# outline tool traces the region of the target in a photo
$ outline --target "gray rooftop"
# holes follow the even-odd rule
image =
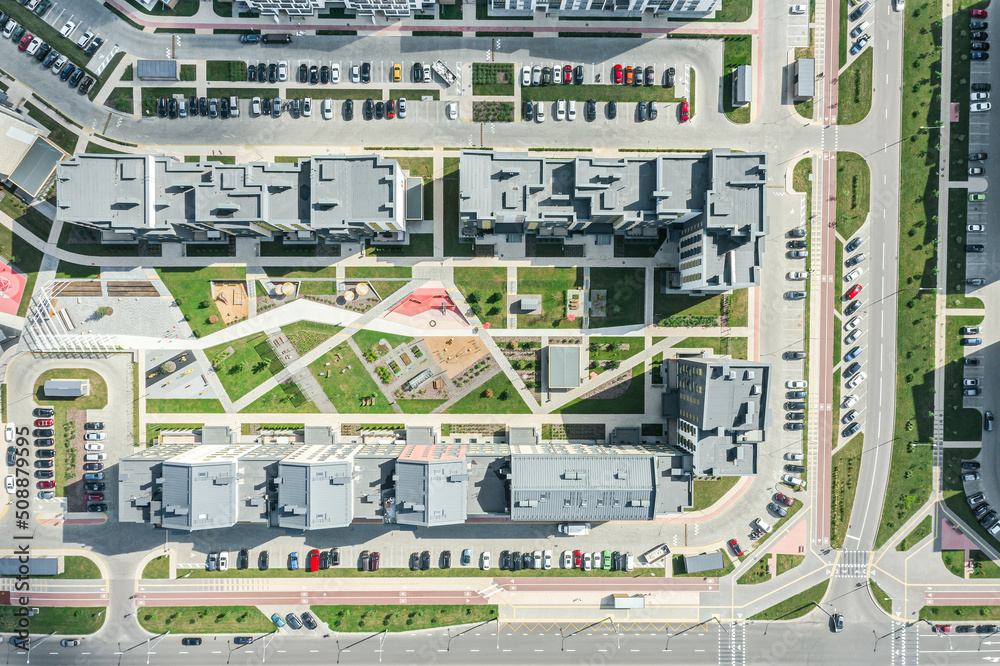
[[[716,570],[724,568],[724,559],[722,553],[718,552],[704,554],[693,556],[684,556],[685,571],[690,574]]]
[[[38,195],[49,179],[64,155],[63,151],[42,137],[37,137],[9,177],[11,181],[21,189],[33,197]]]
[[[164,527],[193,531],[197,530],[230,527],[236,523],[237,513],[237,465],[235,459],[230,461],[180,463],[166,460],[162,466],[163,481],[162,486],[162,523]]]
[[[548,380],[550,388],[567,389],[575,388],[581,386],[581,348],[577,345],[549,345],[548,350]]]
[[[89,394],[89,380],[83,379],[53,379],[44,381],[43,391],[46,396],[51,397],[78,397]]]
[[[735,106],[741,106],[751,103],[753,90],[753,74],[751,65],[739,65],[734,70],[733,75],[732,104]]]
[[[815,68],[815,59],[811,58],[800,58],[796,60],[795,73],[795,84],[794,93],[796,98],[812,98],[815,94],[816,73]]]
[[[621,455],[525,455],[513,454],[511,469],[511,519],[515,521],[618,520],[650,520],[653,516],[656,488],[654,477],[654,456],[641,454]]]
[[[150,79],[173,80],[178,80],[178,66],[176,60],[143,60],[141,59],[136,61],[135,74],[136,78],[140,80]]]
[[[22,562],[19,557],[8,557],[0,558],[0,576],[11,576],[24,575],[25,573],[20,570],[21,566],[26,566],[27,570],[26,574],[32,576],[54,576],[59,574],[59,557],[41,557],[32,555],[26,562]]]
[[[464,446],[452,444],[409,444],[396,462],[395,487],[397,522],[401,524],[428,526],[460,524],[465,522],[468,514],[468,474]],[[409,429],[406,437],[410,441]]]
[[[278,464],[278,523],[279,527],[303,530],[349,526],[353,518],[353,456],[356,446],[323,445],[313,446],[301,446]]]

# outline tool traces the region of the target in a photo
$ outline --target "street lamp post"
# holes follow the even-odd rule
[[[171,634],[169,630],[162,634],[157,638],[156,642],[150,645],[150,638],[147,638],[147,660],[146,664],[149,665],[150,659],[151,650],[156,647],[156,645],[168,635]]]
[[[1000,629],[997,630],[983,636],[981,639],[977,648],[977,651],[980,651],[982,646],[985,639],[993,636],[1000,632]]]
[[[31,652],[34,648],[53,636],[56,632],[52,632],[33,643],[31,642],[29,637],[27,652],[27,656],[26,663],[30,665]]]
[[[693,626],[668,636],[665,646],[663,651],[669,651],[669,642],[672,638],[690,631],[699,627],[704,627],[708,622],[713,621],[717,622],[724,632],[729,633],[725,626],[716,616],[713,616]],[[766,626],[765,628],[765,636],[766,634]]]

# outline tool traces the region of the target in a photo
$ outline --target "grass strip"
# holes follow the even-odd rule
[[[763,620],[789,620],[796,619],[805,615],[821,602],[825,594],[830,581],[828,579],[750,617],[750,621]]]
[[[312,606],[311,609],[316,617],[338,632],[364,632],[383,631],[396,632],[420,630],[438,627],[489,622],[497,617],[497,605],[408,605],[402,606],[359,606],[355,605],[335,606]]]
[[[932,517],[928,515],[905,537],[896,545],[896,551],[907,551],[932,533]]]
[[[863,448],[864,433],[858,433],[846,444],[840,447],[832,457],[831,527],[830,540],[831,546],[835,548],[843,547],[852,511],[855,498]]]

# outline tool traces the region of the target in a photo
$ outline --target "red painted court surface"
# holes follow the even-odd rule
[[[400,304],[393,308],[392,312],[410,317],[414,317],[429,311],[435,310],[440,312],[449,311],[461,316],[453,301],[443,289],[422,288],[416,290]]]
[[[16,315],[22,298],[26,281],[26,276],[4,260],[0,259],[0,312],[7,314]]]

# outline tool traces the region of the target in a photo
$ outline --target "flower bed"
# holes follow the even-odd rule
[[[513,103],[507,102],[475,102],[473,106],[473,122],[512,122],[514,119],[514,107]]]

